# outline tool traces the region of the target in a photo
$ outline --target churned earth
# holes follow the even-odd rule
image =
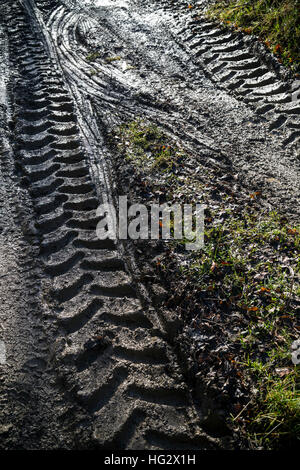
[[[187,173],[192,178],[200,171],[200,187],[192,179],[194,203],[201,199],[207,176],[210,202],[221,194],[235,195],[235,207],[251,195],[264,210],[277,209],[293,222],[299,216],[299,81],[293,77],[255,40],[224,29],[201,16],[203,2],[168,1],[50,0],[3,1],[3,15],[0,22],[1,60],[0,96],[1,142],[1,276],[0,339],[5,345],[7,361],[1,361],[1,404],[0,447],[5,449],[216,449],[248,446],[240,436],[228,427],[218,401],[222,388],[210,400],[208,387],[196,388],[188,362],[193,360],[193,334],[187,330],[184,317],[174,306],[167,307],[163,302],[165,295],[159,276],[147,280],[141,273],[146,257],[162,253],[166,248],[149,244],[149,253],[143,248],[138,258],[135,243],[100,239],[96,237],[97,207],[103,201],[115,201],[120,191],[140,201],[143,196],[131,175],[134,169],[122,160],[113,137],[122,124],[140,120],[159,126],[169,139],[191,156],[187,163]],[[165,198],[163,187],[154,197],[159,201]],[[183,352],[178,346],[178,339],[187,346]]]

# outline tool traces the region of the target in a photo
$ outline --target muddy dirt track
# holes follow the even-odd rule
[[[1,3],[0,44],[1,217],[0,240],[0,338],[6,345],[6,363],[0,365],[1,391],[0,449],[216,449],[233,446],[231,437],[214,437],[204,431],[201,424],[204,418],[187,385],[172,345],[178,326],[177,318],[152,305],[146,290],[136,277],[134,264],[120,243],[98,240],[95,231],[97,222],[96,209],[103,198],[113,198],[115,182],[111,171],[107,135],[118,124],[141,117],[159,125],[212,168],[229,168],[254,191],[263,191],[266,205],[284,210],[294,219],[299,213],[299,81],[293,79],[256,41],[222,29],[198,16],[184,1],[96,1],[92,6],[88,1],[38,0],[7,0]]]

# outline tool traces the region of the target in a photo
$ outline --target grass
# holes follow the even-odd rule
[[[261,363],[256,363],[249,361],[248,366],[252,373],[257,375],[257,383],[260,388],[256,401],[250,414],[249,431],[251,438],[259,446],[271,448],[278,442],[281,447],[287,447],[291,444],[295,446],[300,437],[300,403],[299,380],[299,371],[295,370],[290,372],[284,377],[276,377],[269,372],[269,367]]]
[[[177,147],[168,143],[168,139],[156,125],[149,125],[140,120],[137,120],[121,126],[119,130],[119,134],[121,141],[120,145],[126,147],[126,158],[134,162],[135,164],[144,169],[148,168],[148,172],[152,173],[157,170],[166,170],[167,171],[179,165],[181,165],[185,158],[185,156],[181,150]]]
[[[112,56],[114,57],[109,57],[104,60],[108,63],[111,63],[116,61],[120,61],[121,60],[121,56]]]
[[[89,71],[89,75],[92,76],[96,75],[100,72],[96,69],[90,69]]]
[[[240,313],[248,318],[248,329],[240,334],[241,354],[240,366],[246,375],[250,375],[255,384],[255,388],[259,391],[247,413],[245,426],[250,440],[266,448],[280,446],[289,442],[296,442],[300,437],[300,409],[299,370],[291,361],[291,344],[298,334],[295,326],[297,309],[299,309],[300,227],[292,227],[275,212],[257,218],[258,214],[244,211],[238,216],[229,211],[223,223],[207,229],[205,235],[205,248],[196,254],[188,266],[182,269],[183,275],[192,280],[194,285],[212,293],[218,303],[225,304],[229,311]],[[281,260],[288,259],[288,266]]]
[[[239,29],[248,34],[253,34],[260,37],[271,51],[278,56],[280,61],[289,66],[295,71],[299,71],[300,65],[300,54],[299,50],[300,38],[300,16],[299,14],[300,4],[299,0],[222,0],[216,2],[208,11],[208,15],[213,18],[220,20],[226,24],[231,25]]]
[[[86,60],[89,62],[93,62],[97,60],[100,56],[100,53],[96,51],[94,52],[92,52],[86,56]]]

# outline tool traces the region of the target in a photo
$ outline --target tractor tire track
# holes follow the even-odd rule
[[[179,13],[176,19],[176,24],[173,31],[175,40],[179,37],[182,43],[190,52],[193,62],[204,70],[207,75],[218,87],[229,91],[233,96],[251,106],[256,113],[268,121],[270,131],[278,132],[282,130],[288,133],[283,142],[284,147],[290,145],[299,151],[300,129],[299,115],[300,111],[300,81],[289,79],[287,70],[255,39],[234,31],[230,31],[219,24],[200,16],[196,6],[190,12],[184,2],[176,1]],[[159,2],[161,8],[168,11],[174,9],[174,2],[163,1]]]
[[[297,93],[298,82],[281,80],[282,70],[274,72],[271,66],[262,62],[261,55],[253,52],[250,46],[240,40],[238,52],[232,50],[224,53],[229,59],[221,62],[222,52],[218,52],[211,65],[221,69],[227,64],[246,68],[245,87],[228,88],[226,80],[217,80],[214,74],[209,73],[210,65],[194,58],[190,44],[197,36],[190,32],[195,22],[198,29],[203,26],[200,42],[213,41],[215,34],[221,43],[217,48],[226,47],[228,33],[212,23],[207,24],[195,19],[184,3],[143,5],[137,0],[127,9],[114,4],[94,9],[84,8],[68,8],[69,1],[53,3],[53,9],[42,15],[43,8],[36,10],[36,14],[48,35],[57,61],[61,67],[77,106],[77,116],[90,116],[90,120],[81,118],[81,124],[94,142],[99,142],[97,162],[90,154],[91,168],[95,185],[110,171],[107,157],[106,137],[115,125],[141,117],[158,124],[173,138],[181,141],[190,152],[197,154],[208,167],[218,168],[220,172],[238,172],[245,188],[250,185],[249,192],[259,191],[265,194],[269,204],[294,216],[300,191],[299,184],[299,158],[297,134],[299,123]],[[248,70],[255,63],[255,69],[249,72],[260,77],[268,88],[272,81],[276,90],[284,89],[284,104],[269,104],[276,95],[264,97],[254,96],[263,89],[253,77],[248,80]],[[90,60],[88,56],[96,51],[96,59]],[[252,59],[239,60],[246,54],[250,55]],[[233,70],[227,80],[234,80]],[[114,54],[121,54],[113,62]],[[104,169],[98,172],[99,165]]]
[[[43,343],[42,359],[35,367],[36,381],[43,383],[45,363],[56,380],[47,393],[56,415],[40,439],[30,432],[26,441],[20,433],[16,445],[33,448],[47,447],[133,449],[214,449],[222,446],[221,440],[210,437],[201,429],[202,417],[185,382],[172,347],[172,340],[180,324],[180,320],[153,308],[148,293],[139,279],[139,271],[126,248],[109,240],[99,240],[96,236],[97,217],[96,210],[101,202],[113,200],[116,185],[110,170],[107,135],[114,126],[139,116],[158,124],[174,138],[178,139],[208,167],[218,168],[220,173],[238,171],[247,188],[251,178],[265,190],[270,203],[296,213],[299,194],[296,156],[299,134],[298,83],[281,79],[281,71],[275,70],[242,38],[188,12],[186,2],[162,2],[145,5],[136,0],[131,7],[76,8],[68,0],[5,1],[11,68],[10,100],[13,118],[11,124],[15,169],[23,189],[28,194],[35,218],[24,228],[38,240],[39,252],[31,254],[35,261],[36,293],[40,300],[39,308],[33,304],[37,317],[42,311],[45,335],[42,339],[33,336],[37,351]],[[280,174],[280,186],[270,190],[265,180],[272,175],[272,167]],[[39,420],[48,420],[51,415],[40,412]],[[88,56],[96,51],[100,57],[92,60]],[[35,428],[35,418],[31,412],[31,427]],[[261,180],[255,180],[257,171]]]
[[[47,305],[46,309],[54,330],[48,360],[56,371],[63,396],[81,410],[79,416],[73,413],[70,426],[83,435],[81,447],[114,448],[122,449],[217,448],[221,444],[204,433],[199,425],[199,418],[181,374],[176,358],[167,340],[169,334],[147,300],[140,297],[140,293],[127,270],[119,247],[109,240],[101,242],[96,236],[97,215],[95,210],[101,199],[98,189],[109,194],[110,189],[104,185],[107,180],[104,168],[98,166],[90,159],[93,143],[87,144],[72,95],[41,31],[35,16],[34,2],[6,3],[10,56],[14,69],[11,97],[14,116],[13,145],[17,169],[22,185],[26,187],[32,199],[35,215],[33,231],[39,239],[40,251],[38,260],[42,267],[40,292]],[[76,448],[76,439],[69,438],[69,448]],[[61,416],[62,428],[66,427],[66,419]],[[100,179],[94,176],[102,171]]]

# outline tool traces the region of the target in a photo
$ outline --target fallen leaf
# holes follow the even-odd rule
[[[212,271],[214,271],[218,265],[217,266],[217,262],[216,264],[214,260],[213,262],[210,269]]]
[[[258,307],[251,307],[246,310],[251,311],[255,312],[259,310]]]
[[[251,194],[250,193],[250,198],[254,199],[258,196],[262,194],[261,193],[260,191],[257,191],[255,192]]]
[[[289,374],[292,371],[288,368],[276,368],[275,370],[276,374],[280,376],[281,377],[283,377]]]
[[[261,287],[260,291],[263,292],[268,292],[269,294],[270,291],[271,290],[265,287]]]

